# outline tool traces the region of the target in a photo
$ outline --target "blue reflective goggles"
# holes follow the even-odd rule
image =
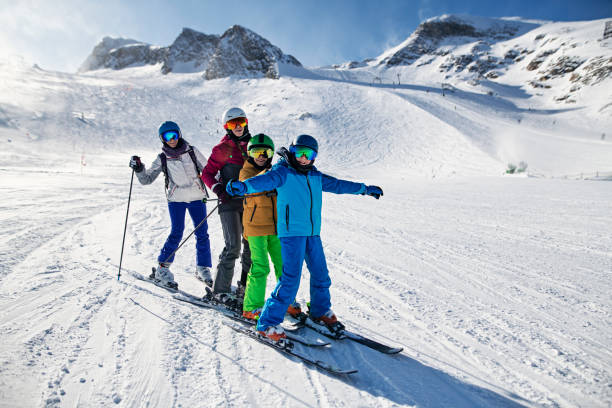
[[[316,151],[308,147],[304,146],[297,146],[291,145],[289,151],[297,158],[304,156],[305,156],[307,160],[313,160],[315,159],[317,155]]]
[[[165,142],[168,142],[172,140],[178,140],[179,138],[179,134],[177,131],[171,130],[169,131],[167,131],[162,134],[162,137]]]

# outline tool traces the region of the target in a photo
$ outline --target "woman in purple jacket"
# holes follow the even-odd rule
[[[235,107],[226,111],[223,116],[223,121],[226,134],[213,149],[207,163],[202,172],[201,179],[219,197],[219,214],[221,221],[225,245],[219,257],[216,276],[214,280],[212,295],[216,300],[229,306],[236,307],[241,306],[247,277],[251,264],[250,250],[247,242],[243,236],[243,226],[242,222],[243,204],[241,199],[233,199],[225,192],[225,186],[230,179],[238,179],[244,162],[247,158],[247,146],[251,136],[248,129],[248,121],[245,113],[242,109]],[[241,242],[243,249],[241,259],[242,272],[237,291],[238,296],[234,296],[231,292],[231,284],[234,272],[235,261],[240,256]]]

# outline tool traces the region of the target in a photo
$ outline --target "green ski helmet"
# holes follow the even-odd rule
[[[253,148],[258,147],[263,147],[272,149],[274,151],[275,148],[272,139],[268,136],[262,133],[259,133],[251,138],[247,146],[247,151],[249,151]]]

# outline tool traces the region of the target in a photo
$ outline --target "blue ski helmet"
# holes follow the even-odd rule
[[[183,138],[179,127],[175,122],[171,121],[165,121],[159,126],[158,131],[158,135],[163,144],[165,142],[162,136],[165,132],[174,130],[179,134],[179,139]]]
[[[316,152],[318,153],[318,144],[315,138],[309,135],[304,134],[297,136],[294,140],[291,146],[304,146],[312,149]]]

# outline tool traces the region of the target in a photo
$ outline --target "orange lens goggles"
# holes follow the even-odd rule
[[[248,122],[247,118],[236,118],[227,122],[224,126],[225,129],[233,130],[238,126],[240,126],[244,128],[248,123]]]

